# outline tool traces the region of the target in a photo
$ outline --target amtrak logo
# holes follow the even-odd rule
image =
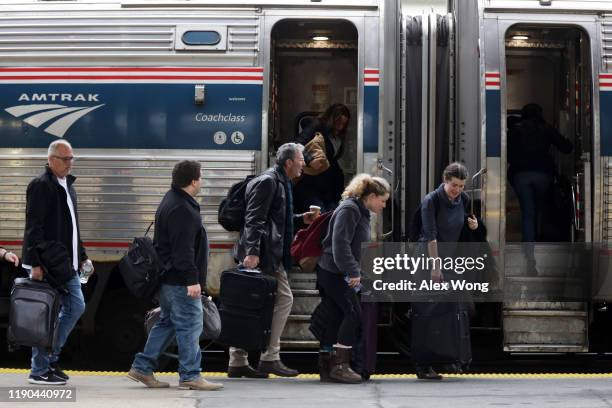
[[[105,103],[90,107],[69,107],[65,105],[55,104],[31,104],[27,105],[20,105],[6,108],[5,111],[17,118],[26,118],[22,120],[37,129],[50,121],[53,121],[43,130],[46,132],[59,138],[63,138],[64,135],[68,130],[77,120],[91,112],[105,105]],[[62,101],[86,101],[87,98],[56,98]],[[45,101],[48,99],[55,100],[55,98],[26,98],[20,97],[19,100],[24,100],[33,101],[40,100]],[[49,94],[52,95],[68,95],[66,94]],[[97,97],[92,100],[97,101]]]

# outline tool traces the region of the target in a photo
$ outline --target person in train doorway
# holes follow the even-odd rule
[[[317,276],[317,284],[321,297],[321,307],[327,310],[326,323],[321,335],[319,361],[320,378],[324,382],[361,383],[362,376],[353,371],[350,365],[352,348],[355,344],[358,331],[361,327],[361,310],[358,292],[361,286],[362,273],[360,265],[362,243],[370,240],[370,212],[379,213],[385,208],[391,189],[389,184],[385,179],[364,174],[359,174],[353,178],[342,194],[342,200],[331,216],[327,232],[322,242],[322,254],[315,269]]]
[[[185,160],[177,163],[173,168],[171,188],[165,195],[156,211],[154,239],[160,260],[166,267],[159,290],[160,318],[150,331],[143,352],[136,354],[128,376],[131,380],[140,382],[150,388],[168,388],[169,384],[156,379],[153,373],[158,366],[158,359],[175,337],[178,348],[179,376],[178,388],[205,391],[214,391],[222,388],[223,384],[206,381],[201,375],[201,353],[199,338],[203,328],[203,315],[201,298],[202,288],[205,284],[208,250],[208,242],[206,232],[202,225],[200,206],[195,197],[199,194],[201,187],[201,164],[196,161]],[[206,253],[200,254],[203,249]]]
[[[75,158],[71,145],[67,140],[60,139],[52,142],[48,148],[47,164],[43,173],[30,182],[26,191],[26,204],[25,227],[22,254],[22,265],[29,273],[31,280],[43,280],[46,276],[39,254],[39,248],[46,243],[54,241],[60,243],[66,248],[69,259],[68,267],[73,269],[67,273],[72,276],[63,285],[66,291],[61,294],[61,305],[56,332],[57,338],[57,347],[50,353],[44,348],[32,348],[31,371],[27,381],[32,384],[51,385],[64,385],[70,378],[58,365],[61,351],[68,337],[85,309],[85,304],[78,273],[80,267],[88,258],[81,241],[77,207],[77,197],[73,184],[77,178],[70,174]]]
[[[257,269],[276,278],[278,283],[273,315],[269,345],[261,355],[257,371],[248,364],[248,351],[230,346],[229,353],[228,378],[267,378],[269,374],[285,377],[295,377],[299,372],[284,365],[280,358],[280,338],[292,308],[293,298],[286,271],[292,267],[290,248],[293,237],[293,223],[298,219],[307,224],[311,224],[317,214],[311,211],[297,215],[293,212],[292,181],[300,176],[304,166],[303,145],[294,143],[287,143],[280,146],[276,155],[276,165],[268,169],[248,183],[245,193],[246,204],[245,224],[234,247],[234,258],[245,267],[251,269]]]
[[[550,150],[552,145],[559,151],[566,154],[573,150],[573,144],[561,135],[555,128],[545,122],[541,106],[531,103],[524,106],[521,111],[521,121],[509,129],[508,140],[508,179],[518,197],[521,210],[522,240],[527,263],[527,276],[537,276],[536,264],[533,244],[537,239],[537,229],[546,201],[553,185],[555,170],[555,164]]]
[[[466,216],[469,212],[467,195],[464,193],[465,183],[468,176],[468,170],[463,164],[455,162],[448,165],[443,172],[443,182],[434,190],[426,195],[422,201],[421,208],[422,231],[418,240],[427,244],[427,255],[432,258],[452,256],[454,252],[452,244],[459,242],[462,231],[466,223],[470,230],[475,231],[478,227],[478,221],[473,214]],[[427,380],[439,380],[443,377],[435,371],[432,366],[424,362],[415,361],[417,378]],[[435,264],[430,273],[430,277],[433,282],[441,282],[445,280],[442,270],[438,269],[439,264]],[[445,242],[444,253],[439,252],[438,243]],[[413,308],[417,308],[419,304],[413,304]]]
[[[344,174],[339,162],[345,147],[345,137],[351,115],[348,107],[342,104],[334,104],[329,107],[309,126],[297,136],[296,142],[311,148],[309,144],[318,133],[322,135],[324,146],[313,146],[312,149],[322,149],[329,165],[327,169],[315,175],[304,174],[299,182],[295,185],[294,194],[295,208],[297,212],[306,212],[311,204],[320,207],[322,212],[331,211],[337,207],[344,188]],[[307,163],[311,164],[312,152],[306,150],[305,157]],[[309,172],[307,168],[305,173]]]

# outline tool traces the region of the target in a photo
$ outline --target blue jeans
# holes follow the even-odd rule
[[[531,244],[526,246],[527,257],[533,259],[533,244],[536,240],[536,235],[538,219],[541,215],[546,199],[546,195],[549,193],[552,182],[552,176],[546,173],[529,171],[516,173],[513,178],[512,183],[518,197],[521,209],[522,237],[522,241]]]
[[[65,343],[70,333],[85,310],[85,304],[80,282],[79,277],[75,272],[74,276],[64,285],[68,290],[68,294],[61,294],[61,306],[58,319],[56,347],[50,355],[45,348],[32,347],[31,374],[36,376],[45,374],[48,371],[50,363],[54,363],[58,361],[61,350]]]
[[[161,284],[159,296],[161,312],[159,321],[154,325],[150,332],[143,352],[137,354],[132,365],[133,369],[145,375],[150,375],[158,368],[158,359],[175,337],[178,345],[179,376],[181,381],[191,381],[199,378],[201,370],[201,351],[199,343],[199,337],[203,329],[203,316],[201,299],[187,296],[187,290],[185,286],[178,286]]]

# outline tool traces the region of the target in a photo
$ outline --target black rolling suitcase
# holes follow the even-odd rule
[[[275,278],[257,271],[251,271],[235,268],[223,272],[221,276],[220,299],[221,333],[218,342],[247,350],[265,350],[269,344],[272,320],[277,288],[277,282]]]
[[[10,299],[9,322],[7,333],[9,345],[13,347],[18,346],[25,346],[45,348],[51,350],[55,347],[56,339],[56,331],[60,306],[60,294],[46,282],[30,280],[29,278],[17,278],[14,282]]]
[[[462,303],[446,302],[438,303],[412,303],[412,356],[414,363],[421,366],[434,365],[454,365],[457,372],[467,369],[472,361],[469,316],[467,308]]]

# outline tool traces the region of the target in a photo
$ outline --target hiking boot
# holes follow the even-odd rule
[[[65,385],[67,381],[63,379],[54,374],[50,369],[45,374],[41,375],[34,375],[30,374],[28,378],[28,383],[32,384],[45,385]]]
[[[53,363],[50,363],[49,366],[50,370],[58,377],[66,381],[70,380],[69,379],[69,376],[61,369],[57,362]]]
[[[158,381],[153,374],[147,375],[141,373],[137,371],[133,368],[131,368],[127,375],[128,378],[134,381],[143,383],[145,385],[149,388],[168,388],[170,383]]]
[[[179,381],[178,389],[189,390],[210,391],[214,391],[223,388],[223,384],[210,382],[200,377],[193,380],[187,381]]]
[[[263,379],[268,378],[268,374],[266,373],[259,372],[249,365],[244,366],[234,367],[231,366],[228,368],[227,374],[228,378],[254,378]]]
[[[362,377],[358,374],[354,372],[350,366],[351,356],[351,348],[334,347],[331,359],[330,378],[338,382],[352,384],[362,383]]]
[[[259,373],[273,374],[282,377],[296,377],[299,373],[297,370],[289,368],[283,364],[279,359],[275,361],[260,361],[258,368]]]

